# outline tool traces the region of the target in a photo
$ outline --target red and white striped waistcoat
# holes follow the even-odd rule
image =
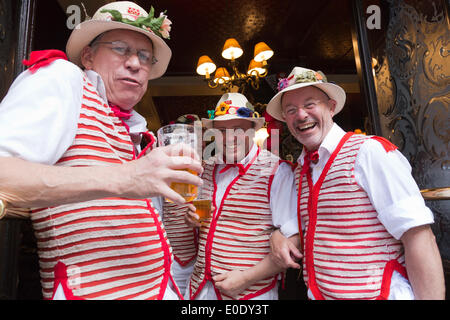
[[[220,204],[215,203],[217,185],[215,179],[216,167],[213,161],[207,161],[204,167],[203,183],[200,198],[213,199],[213,204],[216,209],[212,219],[204,226],[200,227],[198,253],[190,283],[190,296],[193,300],[203,287],[207,281],[212,281],[213,276],[233,270],[244,270],[254,266],[270,252],[270,235],[273,230],[272,215],[270,208],[270,191],[272,180],[280,161],[278,157],[265,150],[258,150],[258,154],[246,166],[244,175],[236,177],[227,188]],[[221,294],[219,290],[215,289],[218,299],[250,299],[268,291],[274,287],[277,280],[277,275],[259,281],[236,296],[231,297]]]
[[[171,251],[159,215],[153,207],[150,199],[106,198],[34,210],[31,217],[37,239],[41,281],[44,298],[51,299],[60,283],[68,299],[162,299],[170,277]],[[83,95],[77,131],[73,143],[55,165],[72,167],[83,166],[102,166],[114,164],[121,164],[134,159],[134,147],[123,123],[104,102],[88,79],[84,76]]]
[[[370,201],[366,192],[356,183],[354,175],[354,164],[360,147],[368,137],[347,133],[331,156],[316,184],[313,187],[310,170],[301,176],[302,167],[298,165],[295,171],[297,190],[301,190],[298,200],[298,212],[304,224],[305,233],[302,238],[304,251],[303,268],[304,280],[316,299],[388,299],[390,284],[393,271],[397,271],[406,277],[406,271],[404,265],[404,255],[402,243],[389,234],[377,217],[377,213]]]
[[[197,234],[196,229],[189,226],[185,223],[184,217],[187,210],[187,205],[178,205],[165,200],[163,206],[163,223],[173,252],[174,258],[180,265],[185,266],[195,258],[197,253]]]

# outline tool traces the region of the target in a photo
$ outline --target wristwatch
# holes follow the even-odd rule
[[[0,199],[0,219],[2,219],[6,213],[7,203],[6,201]]]

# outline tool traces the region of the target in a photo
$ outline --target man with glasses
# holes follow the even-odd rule
[[[148,80],[163,76],[171,56],[171,51],[162,38],[168,38],[170,22],[165,15],[155,17],[153,7],[149,13],[132,2],[118,1],[102,6],[90,20],[82,23],[74,29],[67,43],[68,62],[63,52],[53,51],[32,52],[30,60],[24,62],[31,67],[16,79],[0,106],[0,201],[8,207],[32,208],[30,216],[37,239],[42,289],[44,299],[178,299],[182,297],[171,275],[172,257],[171,249],[158,213],[153,207],[151,197],[162,196],[182,205],[184,199],[169,187],[172,181],[201,185],[201,179],[183,169],[189,169],[201,174],[203,170],[198,157],[189,146],[172,146],[152,149],[153,135],[146,130],[146,120],[133,109],[146,92]],[[143,138],[151,142],[142,150],[140,144]]]
[[[393,144],[384,138],[344,132],[332,119],[343,108],[345,101],[345,92],[340,86],[327,82],[323,73],[296,66],[286,79],[279,81],[279,92],[272,98],[267,107],[267,112],[280,121],[285,121],[291,133],[303,146],[295,173],[298,196],[298,216],[303,245],[303,276],[308,288],[308,298],[316,299],[443,299],[445,291],[442,264],[434,236],[429,225],[433,222],[433,213],[427,208],[412,175],[409,163]],[[283,238],[278,232],[272,236],[272,243],[279,259],[289,262],[289,249],[283,246]]]

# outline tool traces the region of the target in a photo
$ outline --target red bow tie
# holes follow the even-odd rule
[[[110,104],[109,105],[115,116],[119,118],[123,123],[128,133],[129,131],[129,126],[123,121],[130,119],[132,110],[126,110],[122,109],[116,105]]]
[[[306,172],[308,172],[310,165],[311,161],[312,162],[315,164],[317,163],[319,159],[319,155],[317,150],[311,152],[310,151],[306,151],[306,154],[304,158],[304,162],[302,168],[301,175],[306,174]]]
[[[316,151],[307,151],[306,153],[305,160],[307,160],[315,164],[317,163],[319,159],[319,155],[318,150],[314,150]]]
[[[229,169],[234,167],[238,167],[239,171],[239,175],[244,175],[245,173],[245,169],[243,165],[239,163],[235,164],[226,164],[224,168],[218,172],[220,173],[220,174],[225,172]]]
[[[110,107],[114,113],[114,115],[123,120],[123,119],[128,120],[131,116],[131,110],[126,110],[122,109],[116,105],[110,104]]]

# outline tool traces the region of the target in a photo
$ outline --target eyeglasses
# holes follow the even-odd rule
[[[136,54],[141,64],[148,65],[155,65],[158,61],[152,54],[152,53],[147,50],[143,49],[137,50],[139,49],[134,49],[129,46],[125,42],[119,41],[113,41],[111,42],[94,42],[91,46],[97,45],[104,44],[112,45],[111,50],[117,54],[124,57],[129,57],[134,54]]]

